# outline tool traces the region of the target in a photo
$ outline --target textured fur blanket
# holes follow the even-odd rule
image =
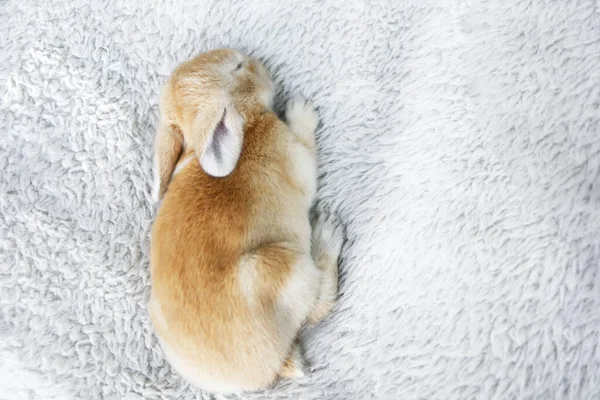
[[[156,209],[150,199],[152,139],[158,116],[158,90],[175,65],[201,51],[224,45],[241,48],[264,60],[279,86],[278,107],[290,94],[301,93],[317,104],[322,122],[318,132],[320,159],[319,206],[339,214],[349,233],[341,262],[340,300],[333,316],[303,337],[311,371],[301,380],[280,383],[267,392],[243,395],[243,399],[600,399],[600,9],[595,1],[512,0],[508,1],[320,1],[56,0],[39,1],[5,0],[0,3],[0,367],[0,399],[208,399],[212,397],[188,386],[166,363],[150,327],[146,304],[149,291],[148,249],[150,225]]]

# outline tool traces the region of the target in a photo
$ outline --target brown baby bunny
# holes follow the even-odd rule
[[[156,138],[155,168],[156,178],[154,194],[161,203],[152,231],[151,252],[152,292],[149,307],[154,327],[166,357],[174,368],[194,385],[212,392],[237,392],[266,388],[280,378],[303,376],[303,361],[299,350],[298,335],[303,323],[316,324],[329,313],[337,296],[338,276],[337,264],[343,240],[342,229],[335,219],[322,215],[311,232],[309,212],[316,190],[315,130],[318,124],[317,114],[311,105],[299,97],[288,102],[286,112],[287,125],[272,110],[273,85],[263,65],[235,50],[221,49],[202,54],[180,66],[166,83],[161,100],[161,119]]]

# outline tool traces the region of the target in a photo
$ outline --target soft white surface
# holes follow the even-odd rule
[[[157,121],[158,90],[173,67],[197,52],[225,44],[245,49],[264,59],[280,87],[277,106],[292,93],[302,93],[318,105],[323,124],[318,132],[321,170],[319,204],[339,214],[349,231],[342,262],[341,298],[333,316],[306,337],[306,353],[314,371],[303,378],[245,398],[300,399],[585,399],[600,398],[600,273],[600,7],[593,1],[334,1],[250,0],[239,1],[3,0],[0,9],[0,398],[185,399],[210,398],[188,387],[164,362],[147,316],[149,227],[155,211],[150,199],[152,138]]]

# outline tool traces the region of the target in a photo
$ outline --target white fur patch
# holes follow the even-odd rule
[[[290,147],[289,160],[291,164],[294,177],[303,187],[308,205],[312,204],[317,188],[317,162],[316,157],[313,151],[308,149],[304,146],[294,140]]]
[[[292,334],[295,334],[296,329],[304,322],[307,316],[312,309],[320,292],[321,280],[321,272],[316,266],[310,256],[305,256],[296,263],[280,296],[279,301],[279,313],[278,318],[282,327],[287,327],[293,331]]]
[[[239,267],[239,283],[240,291],[251,307],[256,304],[256,291],[255,289],[258,278],[258,273],[256,269],[256,258],[252,256],[245,256],[240,260]]]
[[[291,98],[286,105],[286,119],[292,131],[302,140],[312,147],[315,142],[314,135],[319,122],[317,113],[312,104],[302,97],[297,95]]]
[[[172,179],[180,172],[192,161],[195,159],[195,155],[189,155],[186,159],[180,160],[172,174],[171,179]]]

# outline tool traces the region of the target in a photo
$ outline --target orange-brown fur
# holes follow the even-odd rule
[[[246,65],[229,91],[220,91],[222,71],[214,72],[215,68],[240,55],[230,50],[219,50],[204,54],[179,68],[166,85],[161,104],[162,118],[156,144],[159,197],[162,203],[152,229],[151,258],[152,292],[150,310],[156,333],[175,367],[195,383],[218,391],[222,385],[231,390],[259,389],[269,385],[279,376],[295,374],[294,345],[298,330],[318,301],[317,289],[311,288],[310,274],[319,273],[310,256],[310,230],[308,210],[314,194],[292,164],[290,153],[301,151],[314,158],[314,141],[291,133],[287,125],[280,121],[266,100],[265,91],[272,90],[265,79],[263,66],[246,58]],[[206,173],[199,162],[190,162],[171,180],[176,159],[199,158],[211,130],[223,113],[223,104],[232,105],[243,119],[243,146],[235,168],[227,176],[216,178]],[[308,293],[295,304],[292,288],[307,284]],[[306,284],[301,280],[308,272]]]

